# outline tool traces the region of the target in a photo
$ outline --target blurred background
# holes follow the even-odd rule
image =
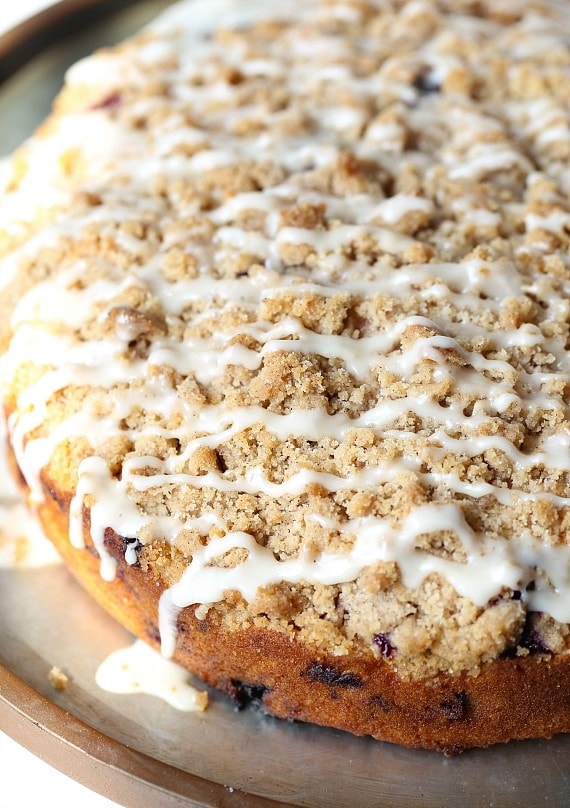
[[[7,30],[33,14],[53,4],[54,0],[0,0],[0,35]]]

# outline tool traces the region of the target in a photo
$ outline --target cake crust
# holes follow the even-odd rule
[[[177,641],[173,659],[205,682],[228,695],[239,709],[251,704],[276,717],[313,723],[414,748],[436,749],[452,756],[472,747],[486,747],[516,739],[543,738],[570,731],[570,681],[568,656],[537,656],[501,659],[488,664],[480,675],[439,676],[426,681],[399,678],[385,661],[370,654],[352,657],[348,661],[286,637],[282,633],[252,628],[228,633],[212,615],[199,619],[192,608],[180,610],[177,620]],[[108,529],[104,542],[117,563],[117,575],[111,583],[100,578],[100,559],[90,540],[88,512],[84,517],[86,550],[73,549],[68,538],[68,512],[70,497],[59,489],[57,482],[44,480],[46,499],[37,511],[45,530],[73,575],[104,609],[128,630],[159,651],[161,643],[157,617],[160,597],[165,589],[147,569],[125,563],[125,540]]]

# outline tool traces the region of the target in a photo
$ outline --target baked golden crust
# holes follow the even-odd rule
[[[199,620],[193,608],[183,608],[177,616],[177,644],[173,659],[212,686],[228,694],[240,708],[251,702],[277,717],[313,723],[411,747],[436,749],[452,755],[473,747],[485,747],[515,739],[544,738],[570,731],[570,657],[565,655],[532,656],[493,660],[477,675],[440,675],[424,681],[398,677],[388,663],[370,653],[344,658],[325,653],[283,633],[264,629],[226,630],[212,613]],[[56,482],[44,480],[46,499],[37,510],[44,529],[74,576],[104,609],[133,634],[159,650],[158,603],[164,588],[149,571],[125,562],[124,540],[109,529],[104,544],[117,563],[117,574],[113,581],[104,581],[99,572],[100,559],[90,540],[88,512],[84,515],[86,548],[81,551],[71,547],[68,536],[69,497],[62,493]]]

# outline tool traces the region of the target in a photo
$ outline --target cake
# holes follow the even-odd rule
[[[454,752],[516,739],[545,738],[570,730],[570,358],[570,24],[564,4],[539,0],[309,0],[303,4],[239,2],[179,3],[136,36],[72,66],[48,120],[10,159],[0,200],[0,376],[13,472],[48,536],[80,583],[127,629],[242,705],[253,702],[272,715],[329,726],[404,745]]]

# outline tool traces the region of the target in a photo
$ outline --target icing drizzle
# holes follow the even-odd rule
[[[570,378],[567,344],[570,283],[563,277],[537,271],[524,258],[569,226],[569,213],[555,202],[541,215],[513,202],[497,212],[477,202],[477,183],[524,172],[530,188],[555,171],[562,193],[570,187],[568,170],[559,163],[536,169],[508,132],[541,148],[570,140],[570,118],[556,101],[520,101],[493,115],[460,98],[444,132],[435,105],[418,87],[391,74],[389,59],[365,79],[349,69],[339,40],[331,60],[326,27],[275,48],[273,57],[243,54],[243,44],[221,45],[185,23],[185,4],[155,25],[156,32],[171,32],[167,39],[150,38],[133,60],[131,52],[93,55],[69,71],[69,86],[95,86],[104,98],[126,83],[140,88],[149,64],[170,81],[174,110],[147,133],[125,125],[102,106],[59,118],[50,134],[31,143],[29,169],[15,191],[5,195],[2,225],[14,237],[38,212],[30,200],[41,187],[45,206],[57,205],[64,213],[2,260],[2,284],[8,288],[22,262],[94,225],[129,257],[128,271],[104,265],[86,295],[80,279],[93,267],[80,257],[23,294],[11,315],[12,339],[1,366],[5,396],[26,362],[48,370],[21,390],[9,425],[14,452],[36,500],[42,497],[40,474],[63,441],[81,436],[92,448],[79,465],[76,492],[70,511],[70,539],[83,547],[82,513],[89,504],[92,539],[100,555],[102,577],[112,580],[116,567],[104,544],[107,527],[124,537],[144,536],[176,543],[181,532],[192,530],[204,539],[180,580],[163,595],[160,614],[163,649],[172,652],[177,609],[220,601],[230,589],[252,601],[260,587],[283,581],[331,584],[350,582],[375,561],[396,561],[406,586],[413,588],[433,572],[445,577],[460,594],[483,606],[505,588],[522,590],[529,607],[570,623],[570,548],[565,542],[527,530],[516,537],[476,530],[467,520],[465,503],[485,499],[511,510],[526,505],[569,508],[570,434],[565,388]],[[396,521],[373,514],[333,521],[316,511],[304,514],[307,526],[347,539],[345,552],[300,550],[293,558],[282,558],[247,532],[232,529],[213,508],[197,516],[146,511],[139,506],[141,494],[180,487],[282,499],[301,497],[313,485],[330,492],[371,491],[412,478],[436,496]],[[277,412],[257,404],[232,406],[225,401],[195,404],[179,395],[164,368],[207,388],[236,368],[258,373],[272,357],[283,354],[315,356],[361,383],[390,378],[407,386],[405,396],[380,396],[358,415],[317,405]],[[453,197],[454,216],[492,238],[512,221],[523,222],[530,240],[511,255],[409,260],[421,242],[416,233],[438,221],[434,201],[417,193],[359,189],[344,195],[305,183],[306,173],[342,163],[349,143],[355,165],[374,159],[377,169],[397,177],[405,168],[465,184],[465,195]],[[364,431],[401,443],[401,451],[348,474],[303,466],[276,480],[254,462],[243,475],[228,471],[189,472],[189,463],[199,450],[218,450],[237,437],[256,428],[285,441],[349,442]],[[184,183],[258,158],[269,154],[282,173],[264,189],[239,191],[215,201],[204,215],[191,197],[178,203],[188,226],[170,230],[163,220],[162,244],[152,257],[129,223],[152,223],[165,214],[151,191],[161,184],[184,197]],[[277,79],[296,89],[300,116],[308,115],[315,92],[324,100],[311,127],[294,133],[267,125],[267,111],[254,101],[237,103],[241,85],[199,74],[203,58],[212,70],[221,62],[263,82]],[[295,299],[331,300],[343,295],[359,303],[384,301],[402,312],[369,331],[328,333],[307,325],[287,307]],[[164,319],[143,353],[128,352],[152,324],[120,312],[102,337],[77,336],[98,308],[97,322],[104,325],[122,294],[156,298]],[[181,446],[166,456],[131,452],[117,475],[97,449],[114,436],[136,441],[142,426],[128,427],[129,415],[142,403],[150,417],[141,432]],[[89,168],[85,185],[106,204],[79,209],[69,206],[73,194],[51,157],[80,147]],[[446,466],[446,457],[479,458],[487,453],[504,456],[510,469],[509,479],[488,481]],[[64,390],[84,385],[100,392],[106,406],[94,398],[44,431],[53,401]],[[558,331],[527,321],[496,327],[506,300],[541,300],[544,323],[558,323]],[[450,79],[456,63],[436,37],[422,48],[419,58],[436,85]],[[542,419],[553,422],[528,448],[489,425]],[[163,274],[160,251],[191,245],[196,272],[168,279]],[[463,552],[448,558],[418,548],[418,537],[440,531],[453,533]],[[283,219],[283,211],[298,203],[326,211],[327,226],[298,226]],[[465,36],[498,35],[496,24],[456,16],[448,25]],[[370,122],[366,104],[375,96],[398,102],[399,115]],[[251,256],[249,272],[221,278],[216,268],[240,254]],[[523,16],[516,47],[505,33],[501,44],[513,52],[535,36]],[[326,13],[343,20],[360,13],[356,4],[336,3]],[[405,147],[409,128],[427,132],[424,150]],[[442,400],[415,380],[429,366],[429,381],[450,393]],[[229,567],[211,563],[235,548],[244,551],[242,562]],[[409,3],[405,15],[438,15],[430,2]],[[196,2],[205,31],[227,3],[213,4],[210,14]],[[539,480],[544,469],[558,472],[558,485],[528,484],[528,474]],[[212,328],[207,322],[235,311],[241,312],[234,325]],[[153,99],[133,101],[131,118],[152,112]],[[263,314],[282,301],[286,313],[276,319]],[[346,104],[331,91],[340,81],[350,97]],[[299,26],[307,25],[309,10],[295,10]],[[258,228],[241,223],[250,214],[264,222]],[[250,3],[236,22],[250,23]],[[126,550],[127,563],[138,562],[133,548]],[[371,43],[358,43],[364,56]]]

